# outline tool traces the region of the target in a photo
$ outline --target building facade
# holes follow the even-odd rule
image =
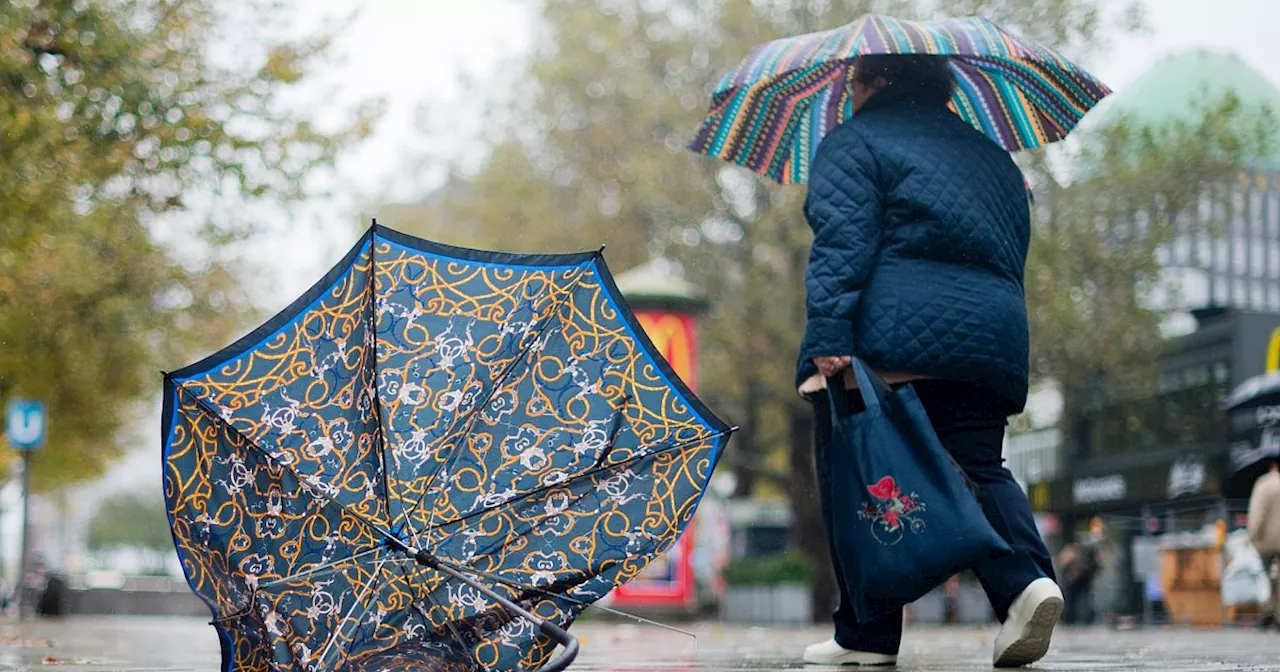
[[[1209,306],[1229,306],[1258,311],[1280,311],[1280,175],[1265,167],[1242,172],[1229,188],[1229,196],[1224,199],[1204,198],[1195,217],[1187,218],[1174,243],[1158,251],[1158,260],[1165,270],[1166,279],[1175,284],[1181,292],[1175,301],[1183,308],[1196,309]]]
[[[1218,407],[1226,389],[1269,362],[1237,361],[1249,347],[1239,339],[1256,338],[1257,325],[1240,332],[1233,325],[1241,319],[1251,324],[1262,315],[1280,312],[1280,151],[1272,158],[1264,158],[1200,200],[1199,207],[1181,218],[1177,237],[1156,253],[1168,286],[1175,289],[1162,298],[1160,307],[1181,318],[1169,321],[1171,339],[1155,391],[1124,402],[1091,400],[1074,417],[1041,424],[1036,431],[1008,438],[1005,449],[1010,469],[1044,510],[1066,511],[1077,517],[1106,511],[1109,505],[1151,500],[1155,472],[1163,472],[1166,481],[1181,458],[1174,480],[1184,485],[1165,490],[1184,491],[1203,473],[1212,482],[1213,465],[1199,470],[1194,455],[1224,455],[1229,434],[1225,414],[1200,410]],[[1197,50],[1168,56],[1110,100],[1092,124],[1122,117],[1136,124],[1153,125],[1196,117],[1205,101],[1216,101],[1229,92],[1237,95],[1248,114],[1280,113],[1280,89],[1234,55]],[[1045,504],[1046,484],[1066,482],[1080,474],[1078,499],[1055,490],[1053,506]],[[1148,468],[1143,477],[1101,473],[1114,464]],[[1064,434],[1077,438],[1070,447],[1062,444]],[[1271,358],[1280,361],[1280,349]]]
[[[1271,438],[1270,417],[1258,422],[1253,411],[1228,415],[1223,402],[1230,390],[1252,376],[1278,368],[1280,352],[1280,312],[1233,309],[1198,310],[1198,327],[1190,334],[1169,340],[1160,358],[1158,385],[1147,395],[1088,403],[1072,419],[1071,443],[1058,443],[1060,468],[1052,478],[1029,479],[1028,496],[1036,513],[1053,521],[1049,528],[1060,531],[1067,542],[1088,528],[1094,517],[1101,518],[1107,529],[1121,594],[1111,608],[1122,613],[1141,612],[1141,582],[1153,568],[1149,542],[1159,535],[1200,530],[1222,519],[1230,529],[1242,527],[1253,474],[1239,472],[1240,455],[1266,448]]]
[[[1273,140],[1270,154],[1251,161],[1251,168],[1201,199],[1197,211],[1184,217],[1176,241],[1158,253],[1168,278],[1181,292],[1172,306],[1192,310],[1213,306],[1239,308],[1256,311],[1280,311],[1280,143]],[[1236,95],[1240,103],[1238,134],[1251,134],[1259,123],[1273,123],[1280,111],[1280,88],[1233,54],[1194,50],[1165,57],[1154,64],[1150,70],[1108,101],[1091,124],[1123,118],[1133,124],[1155,126],[1178,120],[1193,120],[1228,94]]]
[[[1071,417],[1059,418],[1056,431],[1044,428],[1006,441],[1009,465],[1026,487],[1041,527],[1053,546],[1078,539],[1096,517],[1104,521],[1113,570],[1107,603],[1094,605],[1102,612],[1140,613],[1143,581],[1154,568],[1153,536],[1203,528],[1221,519],[1231,527],[1241,526],[1253,474],[1237,469],[1242,456],[1263,452],[1279,433],[1250,414],[1229,418],[1222,405],[1229,390],[1253,375],[1280,368],[1280,152],[1253,162],[1232,180],[1203,195],[1196,209],[1180,218],[1176,238],[1156,254],[1168,286],[1175,288],[1157,306],[1173,313],[1155,387],[1126,398],[1073,398]],[[1203,108],[1231,91],[1240,99],[1248,122],[1253,114],[1280,113],[1280,89],[1234,55],[1195,50],[1162,59],[1099,112],[1103,121],[1121,116],[1140,125],[1159,125],[1175,119],[1194,119]]]

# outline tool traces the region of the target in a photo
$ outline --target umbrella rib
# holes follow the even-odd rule
[[[461,634],[457,629],[452,618],[450,618],[446,610],[444,622],[451,635],[459,645],[461,652],[465,654],[467,652],[468,646]],[[406,579],[411,585],[414,585],[414,578],[424,574],[425,570],[421,565],[414,563],[414,569],[412,573],[405,572],[403,567],[399,567],[405,575]],[[423,597],[434,607],[442,608],[440,604],[432,597],[431,592],[424,587]],[[428,625],[431,623],[429,613],[424,615]]]
[[[548,319],[548,326],[540,329],[527,347],[520,351],[501,373],[481,403],[474,408],[462,432],[461,439],[465,441],[483,410],[502,387],[520,362],[524,361],[540,338],[547,330],[553,321],[551,318],[558,314],[565,304],[568,298],[577,288],[586,273],[582,271],[576,278],[563,297],[557,304]],[[405,514],[406,521],[412,520],[412,513],[417,511],[428,494],[437,476],[442,470],[437,468],[432,473],[424,487],[424,492],[412,509]],[[444,471],[453,466],[460,451],[455,451],[450,457]],[[431,513],[431,518],[426,529],[430,529],[430,523],[434,521],[434,507]]]
[[[664,629],[697,639],[697,635],[690,632],[636,615],[577,598],[565,593],[558,593],[522,583],[499,575],[443,560],[437,557],[440,564],[448,566],[456,570],[466,572],[514,588],[536,592],[550,597],[562,599],[586,608],[594,608],[610,614],[625,617],[641,623]]]
[[[376,547],[361,552],[346,558],[325,563],[297,573],[259,584],[259,588],[266,589],[276,585],[301,579],[318,577],[323,573],[349,563],[355,562],[368,555],[379,552],[380,548]]]
[[[186,394],[195,401],[197,408],[214,419],[214,421],[232,432],[246,445],[254,449],[290,473],[303,485],[305,490],[323,504],[332,504],[373,531],[400,546],[404,543],[388,530],[383,529],[375,523],[338,501],[310,488],[307,480],[291,465],[285,464],[245,435],[236,427],[222,418],[206,401],[183,385],[175,381],[175,388]]]
[[[590,476],[634,464],[640,461],[683,448],[730,435],[736,431],[737,427],[731,428],[686,441],[668,445],[643,455],[639,455],[613,464],[596,467],[584,471],[556,484],[540,487],[495,505],[479,509],[463,516],[426,527],[423,531],[427,532],[460,522],[465,521],[553,489],[560,488]]]
[[[376,564],[374,569],[370,574],[370,581],[363,587],[362,594],[354,599],[347,613],[339,623],[335,631],[328,641],[319,659],[320,663],[326,663],[333,648],[337,643],[345,627],[351,622],[351,616],[359,604],[366,599],[376,583],[378,574],[382,571],[384,563],[395,561],[394,559],[380,561]],[[372,608],[373,604],[369,602],[360,618],[356,622],[356,627]],[[344,652],[340,648],[339,653]]]
[[[533,350],[534,346],[555,320],[550,319],[558,315],[570,296],[577,290],[582,280],[587,275],[586,268],[595,262],[599,255],[598,251],[594,257],[580,266],[581,271],[566,290],[564,295],[557,303],[547,320],[548,325],[543,327],[524,349],[509,363],[499,375],[481,403],[474,407],[466,424],[461,433],[461,438],[465,441],[478,418],[497,392],[505,383],[518,364]],[[452,466],[461,451],[455,450],[443,469],[435,469],[428,478],[422,494],[412,508],[403,513],[406,521],[411,520],[412,516],[421,506],[430,492],[437,476]],[[435,514],[433,506],[428,524],[422,532],[433,528]],[[451,430],[445,437],[452,437],[458,433]],[[415,545],[421,545],[420,540],[415,536]]]
[[[557,516],[548,514],[527,521],[527,525],[517,526],[514,522],[505,538],[495,540],[481,549],[478,544],[474,554],[469,554],[468,557],[474,557],[474,555],[488,555],[493,551],[504,547],[512,537],[523,537],[536,534],[538,529],[548,520]],[[565,510],[580,502],[590,495],[590,491],[584,491],[572,496],[564,505]],[[495,509],[486,509],[479,512],[472,512],[478,516]],[[442,523],[441,527],[446,526]]]
[[[375,440],[382,463],[382,477],[386,501],[388,520],[392,520],[391,507],[392,498],[390,484],[390,465],[387,455],[388,444],[385,439],[384,418],[380,395],[377,365],[377,279],[376,236],[370,235],[370,269],[368,326],[372,346],[368,354],[373,375],[372,403],[376,421],[375,430]]]
[[[481,551],[477,551],[477,554],[481,554],[487,555],[494,550],[502,547],[510,540],[512,536],[525,536],[536,533],[537,529],[548,520],[555,516],[548,514],[529,521],[528,526],[517,529],[515,526],[505,539],[497,541],[493,544],[486,547]],[[564,505],[566,510],[570,507],[584,499],[591,494],[589,491],[584,491],[573,497],[568,503]],[[453,567],[456,569],[464,569],[470,571],[478,571],[467,566]],[[542,590],[541,592],[548,594],[560,594]],[[580,584],[573,584],[566,589],[571,589]],[[654,453],[649,455],[643,456],[640,459],[658,454]],[[610,465],[609,470],[620,465]],[[534,586],[529,586],[530,589],[539,590]],[[675,450],[678,446],[673,446],[669,448]],[[475,515],[483,514],[486,511],[482,511]],[[495,509],[487,509],[487,511],[491,511]]]

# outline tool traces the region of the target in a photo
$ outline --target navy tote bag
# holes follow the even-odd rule
[[[855,358],[852,363],[866,410],[851,416],[841,375],[827,382],[833,427],[828,466],[834,540],[841,569],[858,620],[864,623],[892,612],[920,598],[953,575],[970,568],[983,559],[1013,552],[987,521],[968,478],[941,443],[914,389],[908,384],[893,390]]]

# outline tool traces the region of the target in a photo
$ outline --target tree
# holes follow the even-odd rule
[[[88,548],[95,552],[124,548],[132,548],[167,553],[173,551],[173,542],[163,504],[159,498],[146,497],[130,492],[123,492],[112,496],[104,501],[90,522],[88,534]]]
[[[869,11],[908,16],[980,12],[1001,23],[1028,28],[1033,36],[1081,55],[1099,43],[1103,25],[1100,0],[970,0],[942,3],[895,0],[723,0],[543,0],[537,50],[523,67],[510,68],[510,82],[486,82],[487,90],[510,92],[488,106],[489,158],[477,171],[457,171],[429,218],[402,217],[396,224],[449,241],[519,250],[590,249],[604,241],[611,266],[623,269],[660,255],[680,262],[688,279],[705,288],[715,307],[704,323],[700,394],[718,411],[742,428],[723,464],[737,472],[740,496],[762,491],[787,494],[797,519],[797,542],[811,556],[825,560],[826,549],[817,512],[811,449],[797,443],[804,413],[793,385],[794,358],[804,317],[803,276],[811,237],[800,212],[804,188],[774,186],[747,172],[685,151],[684,146],[701,119],[716,81],[755,45],[780,36],[835,27]],[[820,581],[816,593],[828,599],[831,584]]]
[[[1072,181],[1063,184],[1046,175],[1028,264],[1027,287],[1033,338],[1033,363],[1037,377],[1055,381],[1064,393],[1065,416],[1075,419],[1086,396],[1095,400],[1152,396],[1163,321],[1176,306],[1177,285],[1164,273],[1161,257],[1182,237],[1213,236],[1235,214],[1236,176],[1272,153],[1276,120],[1269,110],[1248,109],[1233,93],[1220,100],[1204,102],[1193,118],[1172,120],[1157,126],[1140,126],[1122,118],[1094,132],[1074,161]],[[1137,415],[1140,406],[1127,405],[1129,425],[1136,429],[1152,419]],[[1066,425],[1068,444],[1078,448],[1075,422]]]
[[[249,304],[239,289],[242,270],[227,256],[228,245],[254,232],[257,221],[225,215],[239,204],[296,199],[308,193],[308,176],[368,131],[375,109],[354,109],[340,128],[321,129],[285,102],[327,57],[329,30],[298,39],[282,39],[289,8],[260,0],[28,0],[7,4],[0,14],[0,185],[0,397],[29,396],[46,400],[51,415],[48,445],[35,462],[34,483],[42,489],[97,475],[120,451],[115,435],[132,409],[155,390],[154,370],[222,342],[244,325]]]

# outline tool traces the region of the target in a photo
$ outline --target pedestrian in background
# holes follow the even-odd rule
[[[1263,614],[1262,627],[1269,627],[1276,624],[1280,616],[1280,571],[1280,520],[1280,462],[1272,461],[1269,471],[1255,482],[1249,503],[1247,525],[1249,539],[1261,556],[1264,568],[1272,577],[1272,588],[1270,606]]]
[[[1023,175],[1008,153],[947,108],[956,84],[946,56],[865,55],[857,58],[849,88],[855,114],[823,139],[812,161],[805,216],[815,235],[805,280],[807,321],[799,358],[797,385],[814,406],[818,465],[824,465],[831,445],[831,410],[824,392],[827,378],[854,390],[850,359],[855,356],[893,385],[912,384],[942,444],[977,485],[981,505],[992,527],[1014,551],[1011,555],[987,560],[973,567],[1002,626],[995,643],[994,662],[999,666],[1023,666],[1044,657],[1063,605],[1049,553],[1037,530],[1025,493],[1003,465],[1002,446],[1008,417],[1023,410],[1027,397],[1029,365],[1028,324],[1023,280],[1030,235],[1030,210]],[[895,665],[902,633],[901,612],[861,624],[856,618],[837,562],[842,601],[834,615],[835,637],[805,649],[804,661],[819,664]],[[819,469],[824,521],[831,538],[833,519],[825,469]],[[864,411],[860,394],[849,395],[850,414]]]
[[[1096,517],[1090,521],[1090,530],[1083,539],[1067,546],[1060,561],[1066,604],[1064,622],[1075,625],[1092,625],[1098,616],[1098,601],[1094,590],[1098,576],[1103,569],[1102,554],[1102,547],[1104,539],[1104,528],[1100,519]]]
[[[1159,569],[1148,572],[1144,581],[1144,597],[1150,607],[1151,619],[1153,623],[1164,623],[1167,618],[1167,612],[1164,602],[1164,596]]]
[[[1059,555],[1059,564],[1065,601],[1065,610],[1063,621],[1068,624],[1077,625],[1092,624],[1094,617],[1094,611],[1092,597],[1092,587],[1099,568],[1096,546],[1086,542],[1067,544]]]

